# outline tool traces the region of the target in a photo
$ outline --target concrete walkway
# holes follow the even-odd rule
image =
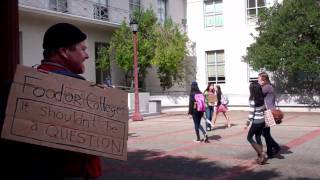
[[[282,149],[279,155],[273,159],[269,159],[265,165],[257,165],[255,162],[256,154],[246,139],[247,131],[243,129],[249,112],[241,111],[229,111],[229,115],[232,122],[232,128],[226,128],[224,116],[219,115],[217,122],[217,126],[214,130],[209,132],[209,137],[210,143],[194,143],[195,135],[193,121],[185,112],[172,112],[164,113],[159,116],[148,117],[143,121],[135,122],[129,121],[128,161],[120,161],[103,158],[104,169],[103,176],[99,179],[144,180],[161,180],[178,179],[189,180],[228,179],[320,179],[320,113],[285,113],[285,118],[282,124],[272,128],[272,135],[276,141],[280,144]]]

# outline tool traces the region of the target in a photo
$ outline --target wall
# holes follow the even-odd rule
[[[246,18],[246,0],[240,0],[236,1],[232,0],[223,0],[223,10],[224,26],[219,28],[205,29],[204,26],[204,5],[203,1],[195,0],[187,0],[187,23],[188,29],[187,29],[189,37],[196,45],[195,56],[197,60],[196,64],[197,74],[196,78],[201,90],[205,89],[207,83],[206,66],[206,51],[219,50],[224,50],[225,54],[225,68],[226,84],[220,84],[223,92],[228,95],[230,101],[230,105],[237,106],[247,106],[249,93],[248,87],[249,85],[249,72],[248,65],[242,61],[242,57],[246,54],[246,48],[250,46],[254,41],[253,37],[250,34],[258,35],[255,29],[255,24],[248,24]],[[304,110],[309,111],[311,107],[306,107],[306,105],[298,101],[294,95],[290,95],[290,98],[286,97],[289,95],[279,95],[282,96],[277,100],[282,100],[278,103],[281,106],[305,108]],[[266,6],[272,6],[275,0],[266,0]]]
[[[203,1],[193,0],[188,0],[188,9],[187,13],[188,27],[188,33],[189,37],[196,45],[197,69],[197,79],[200,89],[204,90],[207,84],[206,63],[206,51],[219,50],[224,50],[225,56],[225,69],[226,83],[221,85],[222,90],[225,94],[229,94],[236,97],[237,95],[242,96],[248,95],[248,80],[247,73],[248,67],[246,63],[242,62],[242,57],[246,52],[246,47],[253,41],[250,34],[254,28],[246,23],[246,0],[239,1],[225,0],[223,2],[223,15],[224,23],[223,27],[213,28],[209,29],[204,27],[204,5]],[[239,104],[243,104],[245,102],[239,102]]]
[[[22,64],[28,66],[32,66],[36,64],[40,64],[40,60],[44,59],[43,58],[42,53],[42,43],[44,32],[52,25],[56,23],[63,22],[68,22],[76,25],[89,36],[86,41],[88,48],[89,59],[85,61],[86,70],[84,74],[83,74],[85,78],[89,81],[95,82],[95,57],[94,46],[95,42],[105,42],[109,40],[112,32],[105,29],[97,28],[89,26],[84,23],[82,23],[55,18],[45,17],[45,18],[32,15],[28,14],[20,13],[20,19],[19,28],[22,33]]]
[[[129,0],[109,0],[110,12],[110,19],[111,19],[115,22],[119,22],[120,24],[123,20],[127,20],[125,21],[129,22]]]

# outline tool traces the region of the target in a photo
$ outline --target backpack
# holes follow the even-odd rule
[[[203,94],[201,93],[199,94],[195,94],[194,99],[195,97],[195,102],[196,106],[195,109],[199,112],[205,112],[205,106],[206,108],[205,103],[205,98]]]
[[[221,97],[221,104],[226,105],[229,103],[228,97],[222,94]]]

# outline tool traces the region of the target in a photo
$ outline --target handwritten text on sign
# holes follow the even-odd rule
[[[38,72],[31,68],[19,66],[17,70],[14,82],[12,86],[8,102],[5,121],[2,133],[2,137],[19,141],[57,148],[120,159],[126,159],[128,117],[127,100],[127,93],[114,89],[110,89],[106,90],[91,86],[88,82],[72,78],[54,74],[46,74]]]

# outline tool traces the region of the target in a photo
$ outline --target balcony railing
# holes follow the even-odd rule
[[[51,11],[54,13],[61,13],[67,15],[80,17],[104,21],[112,23],[120,24],[124,20],[129,21],[129,11],[120,7],[115,7],[103,5],[90,0],[33,0],[19,0],[19,6],[26,9],[30,9],[40,11]]]
[[[100,4],[95,4],[94,7],[94,18],[96,19],[108,21],[109,20],[108,11],[108,7],[104,6],[103,6]]]

